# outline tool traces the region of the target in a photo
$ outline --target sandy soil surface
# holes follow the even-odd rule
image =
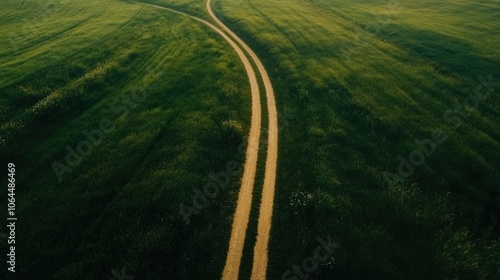
[[[252,103],[252,113],[250,131],[248,139],[248,144],[246,152],[246,158],[240,191],[238,197],[236,209],[233,222],[226,266],[222,279],[238,279],[238,275],[249,218],[252,200],[252,196],[255,178],[258,155],[259,142],[261,126],[261,108],[259,88],[255,73],[249,61],[241,49],[231,38],[218,28],[212,24],[202,19],[171,9],[151,4],[144,4],[190,17],[210,27],[222,36],[232,47],[238,55],[243,64],[248,75],[251,89]]]
[[[218,25],[243,47],[253,60],[259,71],[265,87],[268,107],[269,128],[268,139],[268,145],[262,196],[259,212],[258,229],[257,240],[254,249],[252,272],[251,280],[257,280],[266,279],[267,266],[268,260],[268,247],[270,236],[274,200],[276,176],[278,151],[278,125],[277,112],[274,91],[268,73],[260,60],[250,47],[216,17],[211,8],[211,0],[208,0],[206,4],[207,9],[210,15]],[[245,234],[238,227],[245,223],[245,231],[249,216],[241,217],[236,212],[233,225],[233,232],[231,236],[230,246],[222,279],[229,280],[238,279],[238,273],[243,249],[243,245]],[[233,239],[242,244],[233,244]],[[251,200],[251,195],[244,199]],[[246,218],[245,222],[238,220]],[[243,236],[234,236],[234,234],[240,234]]]

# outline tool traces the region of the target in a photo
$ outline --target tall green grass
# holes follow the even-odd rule
[[[8,161],[16,163],[18,210],[17,279],[110,279],[112,269],[126,268],[127,274],[143,279],[213,279],[218,277],[224,264],[239,177],[232,177],[229,186],[214,199],[209,208],[192,217],[188,226],[179,213],[179,203],[192,204],[194,188],[201,189],[212,180],[210,173],[225,170],[227,163],[232,160],[242,163],[244,159],[238,151],[248,132],[250,112],[249,85],[241,63],[229,45],[208,28],[193,20],[176,14],[135,3],[115,1],[61,1],[60,9],[44,21],[35,23],[43,33],[29,34],[16,51],[2,42],[0,93],[0,139],[2,164]],[[0,27],[1,39],[12,30],[24,30],[19,26],[30,23],[16,21],[18,17],[39,13],[38,1],[2,2]],[[70,165],[67,160],[70,149],[77,150],[84,141],[92,143],[91,147],[85,146],[79,163]],[[65,166],[59,178],[53,168],[55,162]],[[107,128],[103,133],[102,122]]]
[[[295,0],[286,2],[273,0],[232,1],[219,0],[214,3],[218,15],[256,51],[270,73],[275,88],[279,110],[295,115],[292,120],[280,118],[280,144],[277,189],[267,278],[280,280],[284,272],[311,255],[317,244],[316,238],[330,235],[341,246],[309,277],[317,279],[498,279],[499,246],[498,211],[500,150],[498,89],[476,108],[470,108],[457,129],[442,117],[445,112],[456,109],[480,84],[477,75],[492,75],[497,82],[500,57],[495,45],[498,40],[498,1],[490,0],[480,2],[419,0],[397,6],[394,1]],[[241,63],[228,45],[206,27],[190,19],[129,1],[3,1],[0,6],[0,152],[2,164],[9,161],[16,163],[18,184],[18,279],[111,279],[111,270],[126,267],[127,274],[143,279],[219,279],[226,253],[239,178],[234,176],[229,186],[186,226],[179,212],[179,203],[191,204],[194,188],[200,189],[212,180],[209,173],[223,171],[229,161],[245,162],[237,147],[247,136],[250,112],[249,87]],[[415,170],[415,174],[391,187],[384,177],[384,172],[398,173],[399,155],[406,158],[418,147],[413,141],[430,138],[436,128],[449,137]],[[75,167],[67,166],[68,148],[75,149],[88,138],[85,134],[101,128],[103,121],[112,127]],[[203,1],[147,1],[174,8],[208,19]],[[250,261],[257,217],[253,211],[244,259]],[[71,169],[59,178],[52,168],[55,161]],[[251,265],[243,265],[242,274],[248,276]],[[258,206],[258,194],[252,205]]]
[[[244,38],[263,60],[271,75],[280,108],[286,105],[297,118],[280,136],[279,166],[268,275],[269,279],[281,279],[283,273],[309,256],[317,245],[316,237],[332,236],[341,245],[327,262],[310,276],[316,279],[480,279],[498,278],[497,264],[499,260],[498,199],[500,136],[498,132],[499,107],[497,93],[492,94],[477,107],[467,111],[458,128],[442,115],[462,104],[481,84],[477,76],[485,78],[491,74],[497,82],[500,58],[495,49],[497,18],[495,1],[484,1],[477,4],[464,1],[416,1],[395,6],[393,1],[220,1],[215,2],[217,13],[234,30]],[[384,176],[384,172],[398,173],[399,155],[406,158],[418,147],[414,141],[428,139],[437,128],[448,137],[415,171],[414,175],[391,187]],[[397,8],[390,12],[386,9],[388,4]]]

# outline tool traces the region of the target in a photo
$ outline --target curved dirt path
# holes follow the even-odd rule
[[[268,135],[268,144],[262,197],[259,212],[257,239],[255,244],[251,279],[256,280],[266,279],[267,266],[268,260],[268,247],[270,235],[275,189],[278,149],[278,122],[275,98],[273,88],[268,73],[260,60],[250,47],[216,17],[211,7],[211,0],[207,0],[206,6],[209,13],[216,23],[245,49],[258,68],[265,87],[268,111],[269,126]],[[249,215],[241,215],[238,211],[240,200],[239,198],[237,208],[234,218],[233,227],[230,241],[230,245],[222,278],[224,280],[237,280],[242,256],[246,228],[248,223]],[[251,200],[251,196],[243,198],[246,200]],[[242,226],[244,225],[244,232]]]
[[[240,265],[242,252],[250,214],[257,163],[259,142],[261,126],[261,109],[259,88],[254,69],[242,50],[231,38],[218,28],[212,24],[204,20],[172,9],[143,2],[138,2],[143,4],[166,10],[192,18],[210,27],[222,36],[232,47],[238,55],[243,64],[248,75],[251,89],[252,103],[252,113],[250,131],[248,139],[248,144],[246,152],[246,158],[240,191],[238,197],[237,205],[232,228],[228,259],[231,260],[229,266],[226,262],[226,268],[228,268],[228,273],[225,272],[223,279],[237,279]]]

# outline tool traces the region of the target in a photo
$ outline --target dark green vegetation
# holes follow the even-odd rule
[[[454,110],[481,85],[477,75],[485,77],[491,74],[497,83],[500,79],[500,53],[495,49],[499,38],[499,1],[413,1],[409,4],[392,1],[271,1],[267,0],[239,1],[219,0],[215,3],[218,13],[259,55],[271,74],[277,96],[278,107],[288,107],[297,118],[280,133],[280,144],[276,204],[270,248],[269,279],[280,279],[284,272],[311,255],[317,244],[316,238],[330,235],[341,245],[314,274],[314,279],[460,279],[497,279],[499,275],[500,251],[498,218],[500,149],[498,89],[476,107],[442,117],[449,110]],[[414,140],[430,139],[435,128],[441,130],[448,138],[415,170],[414,174],[390,187],[383,172],[398,173],[399,155],[408,160],[410,153],[418,148]],[[483,86],[480,93],[488,92]]]
[[[141,279],[217,279],[223,268],[229,238],[234,201],[239,185],[239,177],[231,177],[231,184],[214,199],[211,207],[192,217],[188,226],[179,214],[179,203],[192,204],[193,188],[201,189],[212,180],[208,173],[223,171],[230,160],[244,161],[237,148],[248,132],[250,108],[248,79],[240,61],[228,44],[214,32],[192,19],[139,4],[116,1],[60,1],[49,7],[34,1],[3,1],[0,5],[0,70],[0,130],[2,167],[9,160],[17,165],[18,234],[16,279],[110,279],[112,269],[126,267],[127,273]],[[73,167],[66,164],[67,148],[77,150],[82,142],[89,140],[85,132],[90,132],[95,141],[90,148],[83,144],[82,151],[91,153],[79,159],[72,158]],[[54,161],[60,162],[61,183],[52,167]],[[96,133],[102,121],[107,127],[100,137]],[[5,268],[2,263],[2,279],[9,279]],[[6,210],[5,198],[1,200],[1,209]],[[2,188],[1,197],[6,198],[6,190]],[[7,251],[2,244],[2,255]]]
[[[241,0],[215,0],[216,13],[257,52],[271,76],[277,97],[278,111],[294,114],[294,119],[280,119],[280,141],[277,190],[267,279],[280,279],[284,272],[311,255],[317,244],[316,238],[330,236],[341,245],[310,277],[316,279],[498,279],[500,258],[499,223],[500,111],[498,89],[475,108],[451,114],[447,122],[442,114],[457,109],[479,84],[478,75],[500,81],[499,27],[500,1],[439,1],[417,0],[410,3],[379,0]],[[219,279],[224,263],[239,178],[232,178],[231,186],[214,200],[214,205],[193,218],[187,227],[178,213],[178,203],[191,203],[193,186],[200,189],[211,180],[207,173],[222,171],[229,160],[243,161],[236,148],[247,133],[250,113],[247,78],[237,57],[218,35],[191,19],[126,1],[47,1],[3,1],[0,5],[0,140],[1,164],[11,161],[17,164],[18,232],[18,279],[110,279],[111,269],[124,267],[139,279]],[[441,129],[448,138],[408,177],[390,187],[383,172],[397,173],[400,155],[406,159],[418,147],[413,140],[429,139],[434,129]],[[81,132],[99,129],[102,121],[110,120],[113,128],[76,167],[59,181],[51,165],[55,161],[66,164],[67,146],[74,149],[88,137]],[[202,0],[157,0],[149,2],[176,8],[207,19]],[[242,274],[248,278],[253,245],[246,245]],[[254,240],[257,208],[253,208],[248,240]]]

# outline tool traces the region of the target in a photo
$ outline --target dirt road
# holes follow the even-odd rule
[[[275,98],[273,88],[269,77],[267,71],[258,57],[250,47],[216,17],[211,7],[211,0],[208,0],[206,4],[207,9],[210,15],[218,25],[245,49],[257,67],[265,87],[268,107],[269,130],[268,133],[268,145],[262,196],[259,213],[257,240],[254,249],[252,272],[251,280],[257,280],[266,279],[266,275],[268,258],[268,247],[270,236],[274,199],[277,164],[278,148],[278,122]],[[243,250],[243,246],[245,235],[241,227],[244,223],[246,231],[249,215],[239,215],[238,209],[240,206],[238,204],[234,219],[229,249],[223,274],[222,280],[237,280]],[[246,200],[251,200],[251,196],[243,198]],[[245,202],[246,205],[251,202]]]
[[[222,277],[223,280],[237,280],[238,278],[250,213],[252,200],[252,196],[257,165],[261,124],[261,108],[259,87],[254,69],[240,46],[246,51],[257,67],[265,87],[269,122],[268,127],[268,144],[262,196],[259,213],[257,240],[255,246],[251,280],[258,280],[266,279],[268,256],[268,247],[270,235],[275,188],[278,148],[278,122],[275,98],[273,88],[265,67],[255,53],[233,32],[216,17],[211,8],[211,0],[207,0],[206,4],[207,10],[214,20],[226,33],[209,22],[176,10],[156,5],[140,2],[153,7],[166,10],[192,18],[208,26],[222,36],[233,48],[242,62],[249,78],[252,100],[252,112],[251,123],[243,175],[234,216],[230,241],[226,262]],[[238,44],[232,41],[231,36]]]
[[[253,190],[257,165],[259,141],[261,126],[261,108],[259,87],[254,69],[241,49],[231,38],[218,28],[212,24],[202,19],[168,8],[141,2],[143,4],[166,10],[192,18],[210,27],[222,36],[231,46],[235,51],[243,63],[249,79],[251,89],[252,103],[252,113],[250,131],[248,138],[248,143],[241,186],[237,201],[237,205],[234,217],[228,255],[229,265],[227,263],[223,279],[237,279],[240,265],[243,248],[251,207]]]

